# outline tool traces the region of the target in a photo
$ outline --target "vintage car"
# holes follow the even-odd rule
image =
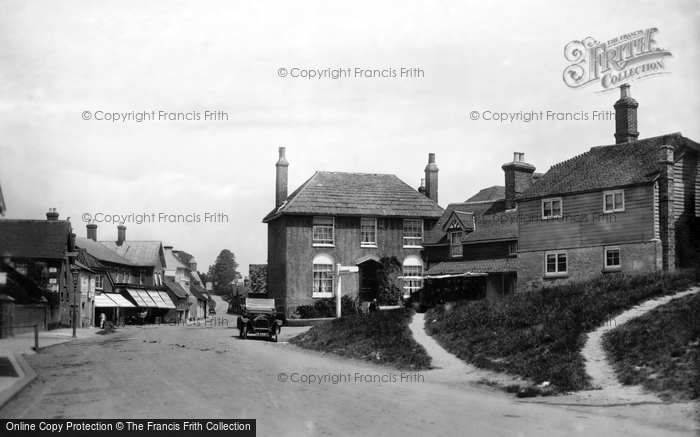
[[[267,335],[271,341],[276,342],[284,320],[279,319],[276,311],[274,299],[248,298],[243,298],[241,304],[241,314],[237,320],[237,327],[239,331],[239,337],[243,339],[247,338],[249,334],[263,335]]]

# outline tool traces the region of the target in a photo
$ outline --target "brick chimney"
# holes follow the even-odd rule
[[[285,156],[285,147],[279,147],[279,158],[276,164],[276,195],[275,206],[276,208],[282,205],[286,200],[288,196],[288,168],[289,164]]]
[[[526,190],[533,182],[533,176],[535,169],[534,165],[529,164],[524,161],[524,153],[518,152],[514,152],[514,156],[513,161],[503,164],[502,167],[505,173],[505,189],[506,209],[512,209],[516,208],[516,198]]]
[[[426,189],[426,182],[425,178],[421,178],[421,184],[418,190],[419,193],[425,195]]]
[[[118,229],[118,233],[117,246],[121,246],[126,239],[126,225],[125,227],[123,223],[120,223],[117,228]]]
[[[46,213],[47,221],[58,221],[59,213],[56,212],[56,208],[50,208],[48,212]]]
[[[438,202],[438,173],[439,169],[435,163],[435,153],[429,153],[429,162],[425,169],[425,196],[427,197],[437,204]]]
[[[616,130],[615,134],[616,144],[619,144],[637,140],[639,133],[637,130],[637,114],[638,102],[632,98],[629,84],[624,84],[619,87],[621,92],[620,99],[614,105]]]
[[[659,231],[662,249],[662,266],[663,270],[671,271],[675,270],[675,247],[674,182],[674,150],[673,146],[667,145],[661,145],[659,153],[659,164],[660,168],[659,183]]]
[[[93,223],[90,223],[86,225],[87,229],[87,238],[92,240],[96,242],[97,240],[97,225]]]

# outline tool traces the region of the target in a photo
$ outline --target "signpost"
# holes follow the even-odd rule
[[[339,263],[337,263],[335,273],[337,277],[336,300],[336,317],[340,318],[342,313],[341,308],[342,286],[342,276],[347,275],[353,273],[359,272],[359,267],[355,266],[343,266]]]

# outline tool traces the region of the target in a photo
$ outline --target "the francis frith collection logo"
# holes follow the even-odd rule
[[[658,47],[654,38],[657,28],[650,28],[645,30],[638,30],[612,39],[605,42],[600,42],[591,37],[586,38],[581,41],[573,41],[565,46],[565,56],[568,61],[573,63],[566,68],[562,78],[568,87],[579,88],[599,81],[604,91],[612,89],[641,78],[661,74],[667,74],[664,57],[672,55],[669,51]]]

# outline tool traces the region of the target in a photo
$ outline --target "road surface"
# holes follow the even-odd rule
[[[491,436],[632,435],[639,436],[694,435],[692,420],[680,420],[657,405],[625,406],[609,408],[574,405],[555,405],[522,401],[487,387],[461,382],[459,374],[405,373],[382,366],[305,351],[285,342],[307,328],[283,328],[278,344],[263,338],[239,339],[234,317],[225,315],[224,303],[217,306],[217,317],[195,325],[126,327],[114,334],[55,345],[26,358],[39,377],[0,412],[0,418],[140,418],[183,419],[256,418],[258,436],[377,435],[387,436],[466,435]]]

